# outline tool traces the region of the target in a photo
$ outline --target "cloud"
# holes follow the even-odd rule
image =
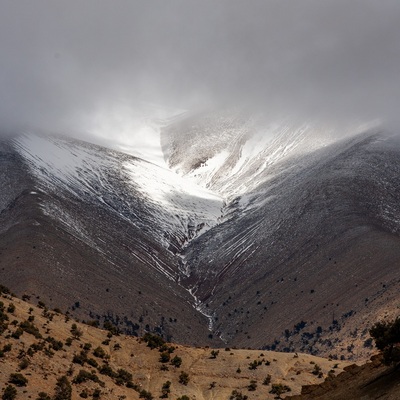
[[[310,0],[289,1],[241,0],[175,0],[53,1],[4,0],[1,7],[0,24],[0,126],[3,131],[16,130],[26,125],[53,130],[84,130],[91,116],[117,103],[136,104],[143,100],[180,108],[213,107],[219,105],[244,105],[271,113],[294,113],[306,117],[320,115],[331,119],[353,117],[397,120],[400,88],[399,70],[400,60],[400,5],[399,1],[341,0],[330,1]]]

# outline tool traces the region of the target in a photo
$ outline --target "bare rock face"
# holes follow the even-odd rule
[[[393,315],[399,300],[400,262],[400,142],[394,137],[376,132],[338,136],[326,128],[286,122],[271,124],[254,117],[214,113],[207,116],[194,116],[174,122],[162,131],[160,139],[169,170],[118,151],[63,137],[27,135],[0,143],[0,281],[18,293],[39,297],[54,307],[61,307],[84,319],[108,320],[127,333],[157,332],[170,340],[197,345],[211,344],[306,352],[347,359],[367,356],[371,350],[368,329],[379,317]]]
[[[352,399],[357,400],[366,399],[378,399],[393,400],[399,397],[400,391],[398,384],[399,372],[397,366],[386,366],[382,364],[382,357],[379,355],[374,355],[367,363],[359,365],[353,364],[344,367],[344,371],[337,375],[333,375],[327,378],[324,382],[317,384],[306,385],[302,387],[301,394],[287,397],[292,400],[313,400],[322,399],[327,400]]]

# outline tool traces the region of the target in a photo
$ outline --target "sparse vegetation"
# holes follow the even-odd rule
[[[243,395],[242,392],[241,392],[237,390],[233,390],[229,398],[229,400],[247,400],[248,398],[248,396],[247,395]]]
[[[17,390],[17,399],[25,392],[27,398],[38,400],[68,400],[72,398],[100,398],[116,389],[115,398],[119,400],[130,398],[130,390],[135,390],[141,399],[172,398],[173,384],[176,380],[181,384],[174,389],[181,390],[187,385],[191,395],[181,395],[180,399],[187,399],[198,390],[209,390],[217,399],[225,386],[217,374],[213,380],[201,381],[195,367],[190,371],[176,372],[175,368],[192,365],[191,351],[188,347],[173,346],[157,335],[147,334],[145,339],[113,338],[113,334],[101,331],[95,332],[95,328],[83,325],[77,321],[71,324],[64,316],[54,314],[54,320],[49,319],[49,312],[44,308],[38,311],[36,307],[28,311],[28,305],[24,304],[21,309],[21,302],[7,297],[0,305],[0,320],[7,324],[5,339],[0,350],[0,356],[13,363],[2,382],[3,386],[1,394],[5,393],[7,385],[15,389],[26,380],[26,385],[21,391]],[[226,365],[238,365],[235,373],[241,373],[240,364],[253,370],[246,383],[237,388],[231,386],[231,399],[249,399],[251,392],[257,391],[262,398],[271,388],[271,379],[281,379],[273,372],[279,368],[280,356],[275,358],[270,369],[262,366],[271,364],[267,359],[273,355],[248,350],[248,354],[228,349],[222,355],[220,350],[213,350],[206,347],[198,350],[194,354],[208,364],[207,368],[217,368],[226,377]],[[151,383],[133,382],[133,371],[137,372],[136,360],[152,369],[155,374],[161,369],[165,378]],[[12,323],[8,319],[10,315],[7,311],[11,302],[15,307]],[[46,387],[55,387],[55,393],[37,392]],[[106,339],[110,343],[110,353],[100,343]],[[333,362],[328,365],[320,364],[328,370],[332,368]],[[292,364],[293,355],[288,354],[287,361]],[[305,370],[310,370],[301,359],[293,362],[303,362]],[[151,349],[158,349],[155,353],[145,348],[146,344]],[[13,378],[7,382],[3,381],[12,374]],[[41,382],[46,382],[45,386],[36,386]],[[74,336],[73,332],[82,331],[82,333]],[[126,353],[118,352],[121,347]],[[122,364],[117,361],[121,356]],[[191,385],[192,378],[196,385]],[[313,359],[308,358],[307,364]],[[152,395],[156,391],[157,395]]]
[[[255,391],[257,388],[257,382],[255,380],[251,380],[248,386],[248,390],[251,391]]]
[[[282,394],[286,393],[291,391],[291,388],[288,386],[280,383],[278,384],[272,384],[272,387],[270,391],[271,394],[275,394],[276,395],[278,399],[280,399]]]

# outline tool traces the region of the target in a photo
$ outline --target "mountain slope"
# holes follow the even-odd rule
[[[372,130],[360,134],[353,128],[343,132],[339,141],[336,131],[311,124],[306,125],[288,121],[272,124],[256,117],[216,113],[212,115],[180,117],[160,132],[160,141],[170,170],[111,149],[63,137],[24,135],[2,143],[1,161],[3,165],[1,229],[0,234],[0,279],[18,293],[39,296],[51,305],[61,307],[84,319],[109,320],[131,334],[154,331],[180,343],[248,346],[325,354],[345,358],[366,357],[370,352],[367,330],[377,318],[393,315],[398,299],[400,248],[399,170],[400,146],[397,138]]]
[[[38,308],[27,302],[2,294],[0,309],[1,320],[0,347],[0,388],[4,390],[12,374],[20,374],[28,380],[22,387],[12,384],[18,393],[17,398],[36,398],[39,392],[45,392],[51,396],[55,391],[57,380],[63,376],[70,382],[73,400],[82,398],[85,391],[90,399],[96,391],[100,391],[102,399],[120,399],[159,398],[163,393],[162,389],[166,382],[170,381],[168,399],[185,395],[192,399],[228,399],[234,389],[251,399],[271,399],[275,396],[269,393],[273,384],[281,383],[290,387],[290,393],[299,394],[302,385],[321,382],[331,369],[337,375],[347,363],[329,361],[325,359],[304,354],[286,354],[274,352],[262,352],[255,350],[229,349],[217,351],[209,348],[196,348],[167,343],[163,346],[171,351],[170,359],[176,358],[182,362],[173,366],[159,345],[152,350],[144,340],[115,334],[76,322],[61,314],[44,308]],[[180,383],[181,372],[188,373],[188,383]],[[312,373],[316,364],[321,367],[321,378]],[[271,383],[262,384],[269,374]],[[252,381],[254,390],[248,390]],[[256,368],[248,367],[255,362]]]

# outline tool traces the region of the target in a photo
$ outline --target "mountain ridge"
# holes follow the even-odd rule
[[[391,311],[389,306],[397,301],[395,286],[397,282],[399,211],[396,205],[399,149],[396,139],[375,131],[311,144],[319,129],[299,127],[299,144],[290,144],[291,130],[285,130],[281,137],[276,127],[277,138],[267,139],[265,149],[245,153],[245,139],[240,145],[226,142],[232,153],[210,168],[206,164],[219,153],[211,148],[210,158],[195,163],[196,169],[183,171],[183,177],[176,175],[179,163],[171,164],[172,172],[118,151],[66,138],[24,136],[5,142],[3,191],[10,199],[23,193],[25,220],[21,222],[4,204],[2,209],[3,229],[0,237],[1,263],[0,279],[19,294],[31,289],[31,294],[43,296],[47,302],[64,306],[79,317],[110,320],[133,335],[152,330],[181,343],[248,346],[296,351],[300,350],[346,358],[367,357],[371,350],[363,344],[368,338],[365,328],[370,322]],[[161,146],[190,159],[185,147],[194,145],[192,141],[175,143],[183,131],[182,118],[161,132]],[[222,143],[241,129],[248,140],[252,133],[231,122],[217,151],[224,152]],[[213,123],[203,138],[203,149],[210,145],[220,125]],[[21,185],[8,191],[7,175],[16,172]],[[231,182],[217,194],[228,164],[232,170]],[[197,170],[204,187],[195,186]],[[256,183],[247,181],[257,169]],[[350,280],[343,280],[350,270],[354,274]],[[266,162],[267,152],[275,155]]]

